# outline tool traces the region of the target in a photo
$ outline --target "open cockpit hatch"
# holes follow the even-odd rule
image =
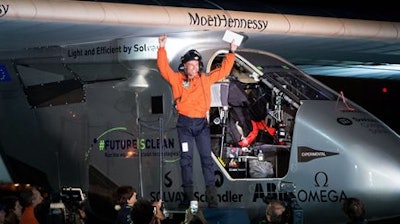
[[[330,100],[335,99],[334,95],[309,77],[305,75],[291,64],[276,56],[265,52],[240,50],[237,54],[234,66],[228,78],[213,85],[212,90],[212,101],[210,113],[210,123],[213,151],[219,162],[226,170],[230,177],[236,179],[259,178],[281,178],[285,176],[288,170],[293,129],[296,113],[301,104],[302,100]],[[221,65],[225,51],[218,51],[212,56],[207,68],[207,72]],[[257,156],[262,153],[263,158]]]

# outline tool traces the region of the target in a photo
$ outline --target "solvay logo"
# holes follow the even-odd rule
[[[8,11],[9,7],[8,3],[7,5],[3,4],[0,4],[0,17],[2,17],[6,15]]]

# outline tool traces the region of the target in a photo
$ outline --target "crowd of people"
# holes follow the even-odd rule
[[[136,191],[133,187],[129,186],[121,186],[116,189],[113,196],[114,196],[115,210],[117,210],[117,216],[116,214],[115,224],[166,224],[170,222],[165,216],[163,210],[162,200],[155,201],[153,202],[148,200],[142,199],[137,199],[136,195],[137,195]],[[208,224],[203,214],[201,209],[198,209],[195,213],[188,207],[185,211],[185,218],[180,224]]]
[[[38,186],[32,185],[28,185],[18,190],[12,191],[8,194],[2,193],[0,200],[0,224],[73,224],[84,224],[86,217],[84,207],[78,207],[74,211],[74,216],[68,216],[67,211],[69,209],[67,205],[62,207],[62,211],[53,214],[51,207],[51,205],[54,199],[48,190]],[[57,198],[60,204],[63,204],[60,197]],[[71,221],[68,217],[73,217],[77,220]]]
[[[143,199],[137,199],[136,195],[137,195],[135,188],[128,186],[119,186],[114,193],[115,210],[117,210],[117,214],[115,224],[160,224],[165,218],[164,214],[162,210],[162,201],[160,200],[153,202]]]
[[[37,186],[28,186],[20,191],[7,195],[3,195],[0,199],[0,224],[85,224],[86,220],[85,207],[74,206],[74,215],[63,213],[61,217],[56,218],[52,217],[53,213],[51,206],[51,199],[43,189]],[[162,201],[150,202],[151,201],[136,198],[136,190],[130,186],[121,186],[116,189],[114,196],[115,210],[117,210],[117,215],[115,218],[115,224],[160,224],[164,219],[164,215],[162,211]],[[67,217],[74,217],[74,220],[71,220]],[[67,205],[62,209],[66,210]]]
[[[0,223],[9,224],[19,224],[20,222],[21,217],[22,213],[22,207],[20,201],[18,197],[13,195],[10,195],[3,198],[2,199],[0,206]]]
[[[288,212],[290,211],[290,207],[283,202],[279,200],[275,199],[270,199],[266,207],[265,213],[265,217],[258,224],[287,224],[292,223],[293,218]],[[368,220],[366,217],[366,210],[364,205],[361,199],[354,197],[345,198],[342,202],[342,210],[344,215],[346,219],[346,224],[367,224]]]
[[[53,224],[52,220],[49,219],[50,207],[47,202],[47,198],[39,187],[32,186],[21,191],[19,195],[7,195],[0,198],[0,224]],[[131,186],[126,185],[116,188],[112,196],[115,210],[116,210],[114,224],[166,224],[170,222],[164,214],[162,200],[155,201],[151,201],[143,199],[138,199],[136,189]],[[291,223],[290,205],[277,199],[272,199],[266,204],[265,215],[258,224],[287,224]],[[368,223],[365,206],[359,198],[354,197],[350,197],[343,200],[342,205],[342,210],[346,220],[346,224],[364,224]],[[193,224],[195,223],[204,224],[208,223],[203,214],[201,207],[195,213],[191,212],[190,206],[186,210],[185,218],[180,224]],[[85,224],[84,216],[79,216],[81,220],[73,223]],[[65,221],[55,223],[65,223]]]
[[[33,186],[23,190],[19,195],[8,195],[1,198],[0,205],[0,224],[40,224],[44,222],[38,222],[44,213],[43,208],[40,206],[43,202],[43,198],[41,193],[38,187]]]
[[[151,201],[136,198],[136,193],[135,189],[129,186],[121,186],[116,191],[115,197],[118,213],[115,224],[161,224],[166,218],[162,210],[162,201],[150,202]],[[258,224],[290,224],[292,219],[290,212],[290,208],[286,203],[276,199],[272,199],[266,204],[265,215]],[[350,197],[343,200],[342,205],[342,209],[347,220],[345,224],[366,224],[369,222],[366,218],[366,211],[364,205],[360,199],[354,197]],[[191,213],[190,208],[186,209],[185,220],[180,224],[204,224],[208,223],[203,214],[201,209],[195,213]]]

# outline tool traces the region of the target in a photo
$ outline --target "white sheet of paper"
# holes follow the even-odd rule
[[[182,152],[188,152],[188,143],[187,142],[183,142],[182,145]]]
[[[244,37],[245,36],[241,35],[229,30],[226,30],[224,36],[223,35],[223,40],[229,43],[230,43],[234,40],[236,45],[240,46],[241,43]]]

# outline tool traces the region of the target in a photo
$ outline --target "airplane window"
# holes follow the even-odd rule
[[[163,97],[161,96],[152,96],[151,99],[151,106],[152,114],[163,114]]]
[[[328,91],[314,80],[310,80],[311,78],[305,75],[295,67],[284,61],[266,54],[263,54],[259,52],[240,52],[240,55],[244,57],[250,63],[262,73],[259,78],[264,79],[261,81],[267,82],[270,88],[276,88],[287,96],[283,98],[289,101],[291,100],[299,104],[301,100],[311,100],[309,99],[318,100],[332,100],[336,99],[336,95]],[[253,70],[250,66],[243,62],[242,63],[242,67],[249,71]]]
[[[82,83],[78,80],[73,79],[71,80],[66,80],[64,81],[47,83],[42,85],[38,85],[28,86],[24,89],[27,96],[29,104],[33,107],[45,107],[49,106],[62,105],[76,103],[81,103],[85,101],[85,95]]]

